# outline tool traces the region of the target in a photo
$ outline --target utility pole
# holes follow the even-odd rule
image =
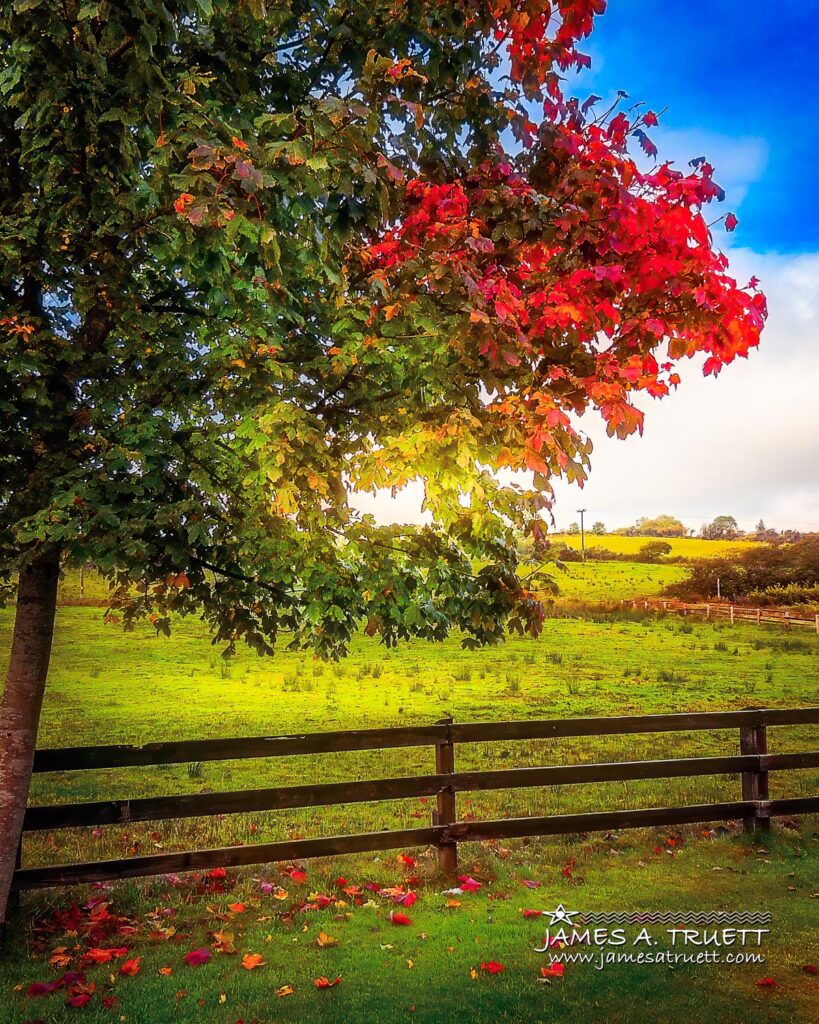
[[[581,509],[576,510],[580,516],[581,553],[583,562],[586,562],[585,540],[584,521],[584,514],[586,510],[585,508]]]

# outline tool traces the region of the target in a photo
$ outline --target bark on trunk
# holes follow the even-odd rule
[[[59,570],[59,551],[53,548],[42,554],[22,571],[19,578],[13,639],[5,687],[0,704],[0,923],[4,922],[29,790],[39,719],[51,652]]]

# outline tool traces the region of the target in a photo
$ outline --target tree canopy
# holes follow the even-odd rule
[[[612,103],[565,96],[561,74],[589,62],[578,49],[605,0],[284,0],[98,0],[13,0],[0,13],[0,354],[0,571],[6,581],[49,546],[71,565],[91,559],[113,582],[112,612],[128,623],[145,616],[166,630],[172,613],[201,612],[228,647],[241,637],[264,652],[286,628],[293,642],[336,656],[361,624],[387,642],[463,630],[468,643],[493,642],[509,628],[537,631],[543,610],[517,572],[515,537],[522,528],[539,538],[554,476],[583,481],[592,449],[576,418],[596,409],[620,438],[643,428],[637,395],[664,396],[679,383],[678,361],[702,353],[710,374],[757,345],[766,312],[756,281],[741,289],[715,246],[704,208],[722,196],[706,160],[680,171],[658,160],[649,134],[658,115],[621,95]],[[380,526],[348,504],[351,489],[399,488],[423,479],[430,525],[419,531]],[[531,483],[511,482],[507,469],[528,471]]]

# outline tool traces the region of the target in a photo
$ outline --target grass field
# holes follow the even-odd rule
[[[0,1020],[9,1023],[125,1020],[134,1024],[292,1020],[538,1022],[572,1018],[585,1022],[675,1021],[692,1010],[721,1022],[810,1022],[818,985],[801,967],[819,959],[815,947],[817,843],[807,819],[799,831],[782,830],[770,848],[748,841],[728,829],[694,828],[464,846],[461,865],[486,885],[449,907],[430,851],[411,851],[418,865],[403,870],[392,854],[364,855],[309,865],[308,883],[297,885],[274,866],[229,877],[229,893],[203,893],[201,883],[119,884],[104,898],[129,919],[122,934],[77,933],[77,922],[44,924],[42,915],[71,905],[69,892],[27,895],[0,965]],[[815,704],[819,679],[819,639],[739,625],[601,613],[585,618],[549,618],[541,639],[517,638],[491,650],[464,652],[455,637],[442,645],[411,644],[391,652],[362,636],[345,662],[331,666],[296,652],[265,660],[243,650],[226,663],[197,620],[180,621],[169,640],[144,629],[130,635],[103,623],[100,608],[60,608],[40,746],[296,732],[431,722],[448,712],[461,721]],[[589,964],[567,966],[565,977],[539,984],[541,921],[523,918],[522,908],[550,909],[559,901],[576,909],[766,909],[775,915],[765,964],[668,966],[621,964],[599,971]],[[31,864],[426,824],[431,805],[414,800],[108,828],[29,837],[24,860]],[[54,802],[410,775],[433,769],[432,750],[416,749],[158,768],[40,775],[35,780],[33,802]],[[459,797],[459,815],[477,818],[728,800],[739,795],[739,779],[714,777],[563,787]],[[488,768],[736,752],[737,734],[711,733],[485,744],[458,748],[457,768]],[[116,964],[86,969],[97,990],[81,1010],[65,1007],[65,992],[34,999],[25,994],[29,983],[57,978],[62,969],[48,964],[56,948],[70,971],[87,945],[124,946],[141,959],[138,976],[120,976]],[[340,873],[355,885],[408,883],[418,896],[406,928],[389,923],[389,899],[365,890],[357,903],[334,884]],[[770,781],[773,796],[816,793],[818,772],[791,772]],[[214,950],[214,932],[232,932],[237,955],[218,953],[202,968],[185,965],[185,952],[202,946]],[[815,747],[815,729],[771,730],[773,751]],[[320,912],[302,908],[311,892],[329,893],[345,902]],[[627,574],[640,569],[640,585],[654,583],[658,567],[613,563]],[[0,612],[0,651],[8,651],[11,611]],[[260,953],[266,962],[249,973],[240,966],[244,953]],[[260,878],[285,887],[281,901],[260,890]],[[312,984],[320,975],[343,980],[324,992]],[[479,967],[492,960],[506,968],[494,977]],[[316,946],[321,930],[337,939],[339,945]],[[764,976],[774,976],[777,988],[756,986]],[[572,565],[570,577],[599,567]],[[166,940],[156,923],[176,929]],[[80,901],[104,894],[85,888]]]
[[[639,619],[624,615],[548,619],[541,639],[517,638],[488,651],[464,652],[455,637],[440,646],[415,643],[388,652],[373,639],[358,638],[347,660],[330,666],[306,654],[281,652],[269,660],[243,650],[226,662],[195,619],[178,622],[170,640],[145,629],[129,635],[103,622],[98,608],[65,608],[59,612],[50,683],[43,713],[40,744],[50,746],[312,731],[431,722],[450,712],[459,721],[637,713],[813,703],[817,694],[819,640],[718,623],[693,625],[677,617]],[[34,800],[71,800],[276,785],[410,774],[431,769],[432,749],[345,753],[323,758],[294,757],[232,763],[45,775],[35,778]],[[479,815],[543,813],[717,799],[733,784],[719,777],[476,794],[464,800],[462,810]],[[459,767],[511,766],[735,750],[737,739],[708,733],[695,737],[618,737],[476,745],[458,750]],[[254,821],[260,841],[302,834],[414,825],[429,812],[415,801],[262,814]],[[247,839],[249,820],[239,815],[222,821],[183,822],[161,828],[164,847]],[[62,833],[29,842],[28,861],[56,860],[78,849],[79,837]],[[122,831],[114,828],[91,842],[94,857],[122,848]],[[795,793],[808,791],[810,773],[790,773],[779,785]],[[129,828],[127,841],[151,848],[151,825]],[[796,745],[807,740],[810,730],[790,729],[772,743]],[[6,650],[10,613],[3,612],[0,649]]]
[[[743,549],[754,546],[758,542],[741,540],[708,540],[687,537],[685,538],[663,538],[672,546],[670,557],[677,557],[685,559],[702,559],[724,557]],[[586,547],[597,546],[605,548],[617,554],[635,554],[647,543],[656,538],[644,537],[631,537],[613,534],[599,536],[586,532]],[[579,550],[581,546],[580,534],[550,534],[548,538],[552,543],[560,543]]]

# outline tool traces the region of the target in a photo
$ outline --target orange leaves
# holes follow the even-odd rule
[[[295,990],[294,986],[291,984],[285,984],[275,990],[275,995],[280,998],[290,996],[294,994]]]
[[[328,989],[336,986],[341,983],[341,978],[337,976],[334,980],[330,980],[326,977],[322,976],[314,979],[313,985],[318,989]]]
[[[319,935],[316,940],[316,945],[321,948],[330,948],[338,945],[338,939],[329,935],[323,931],[320,931]]]
[[[177,214],[184,217],[188,208],[195,200],[195,196],[186,192],[180,195],[174,203],[174,208]]]
[[[183,571],[175,574],[171,573],[166,576],[165,581],[166,586],[176,589],[186,589],[190,587],[190,581],[187,575]]]
[[[94,947],[87,950],[81,957],[79,961],[80,968],[86,967],[92,965],[106,964],[115,959],[120,959],[126,956],[128,951],[127,947],[104,948]]]
[[[540,967],[540,974],[542,978],[546,979],[554,977],[563,977],[565,973],[565,967],[563,963],[557,962],[553,962],[549,965]]]
[[[250,954],[249,953],[244,955],[241,962],[241,966],[247,971],[251,971],[260,966],[264,965],[265,961],[262,955],[257,953]]]
[[[137,956],[137,957],[124,961],[119,970],[119,974],[125,976],[134,976],[139,974],[141,957]]]

